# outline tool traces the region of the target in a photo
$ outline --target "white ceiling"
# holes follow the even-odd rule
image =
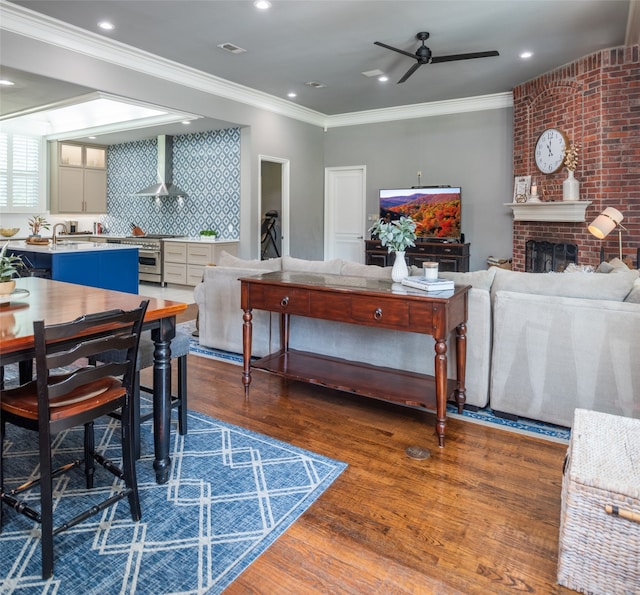
[[[79,2],[75,0],[17,0],[13,3],[83,29],[238,84],[287,100],[289,90],[299,94],[290,101],[325,115],[340,114],[506,92],[534,77],[600,49],[638,42],[637,37],[628,41],[628,31],[637,32],[638,11],[629,9],[636,0],[376,0],[272,0],[273,6],[268,12],[257,11],[249,0],[119,0]],[[396,83],[414,63],[414,59],[373,44],[376,40],[412,53],[420,46],[414,35],[421,30],[431,32],[427,44],[436,56],[498,49],[501,56],[421,66],[405,84]],[[70,97],[90,91],[80,87],[68,87],[50,79],[38,86],[34,79],[17,93],[3,90],[2,114],[39,105],[44,97]],[[383,84],[360,73],[378,69],[389,75],[390,81]],[[216,46],[228,42],[248,50],[240,54],[229,54]],[[97,28],[97,22],[106,18],[115,24],[115,30],[106,33]],[[304,85],[309,81],[319,81],[327,86],[316,90]],[[524,61],[518,55],[527,49],[535,55]]]

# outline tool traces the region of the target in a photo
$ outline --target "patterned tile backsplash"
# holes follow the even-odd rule
[[[188,198],[134,197],[133,193],[157,181],[157,139],[108,146],[107,158],[107,216],[101,219],[110,234],[129,235],[132,222],[148,233],[198,236],[202,229],[215,229],[226,239],[239,239],[240,207],[240,129],[234,128],[193,134],[177,135],[173,136],[173,182],[188,194]]]

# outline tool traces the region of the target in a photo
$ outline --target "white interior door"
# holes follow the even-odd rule
[[[336,167],[325,168],[325,223],[324,250],[325,260],[336,258],[361,263],[365,263],[365,249],[364,240],[367,222],[366,217],[366,166]]]

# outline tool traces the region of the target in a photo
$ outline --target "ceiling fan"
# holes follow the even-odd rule
[[[384,43],[376,41],[374,44],[410,57],[417,61],[404,75],[398,82],[398,84],[405,82],[421,65],[478,58],[498,56],[500,52],[493,50],[494,51],[477,52],[444,56],[433,57],[430,48],[425,45],[425,41],[429,38],[430,34],[427,32],[420,32],[416,34],[416,39],[423,43],[414,54],[404,50],[390,46]]]

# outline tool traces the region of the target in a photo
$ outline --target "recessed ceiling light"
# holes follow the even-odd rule
[[[366,77],[377,77],[383,75],[384,73],[382,70],[378,69],[373,69],[375,70],[365,71],[360,73]]]
[[[5,79],[0,79],[0,85],[5,86],[13,86],[15,83],[12,81]]]
[[[524,51],[526,52],[522,52],[519,57],[522,59],[527,59],[532,57],[533,56],[533,52],[529,51]]]
[[[326,84],[316,81],[308,81],[310,82],[306,82],[305,85],[314,88],[323,88],[327,86]]]
[[[181,123],[184,125],[190,125],[191,122],[187,120],[183,120]]]
[[[254,6],[259,9],[261,10],[265,10],[271,8],[271,4],[272,3],[267,0],[255,0],[254,2]]]
[[[104,30],[111,30],[115,29],[115,27],[112,22],[106,21],[102,21],[98,23],[98,27]]]
[[[387,82],[389,80],[388,76],[384,75],[380,75],[377,80],[380,82]]]
[[[297,94],[294,92],[290,92],[286,95],[290,98],[294,98],[297,97]]]
[[[237,54],[246,52],[247,50],[244,49],[232,43],[227,42],[217,45],[219,48],[231,53]]]
[[[88,138],[92,140],[94,140],[98,137],[94,136],[89,136]]]

